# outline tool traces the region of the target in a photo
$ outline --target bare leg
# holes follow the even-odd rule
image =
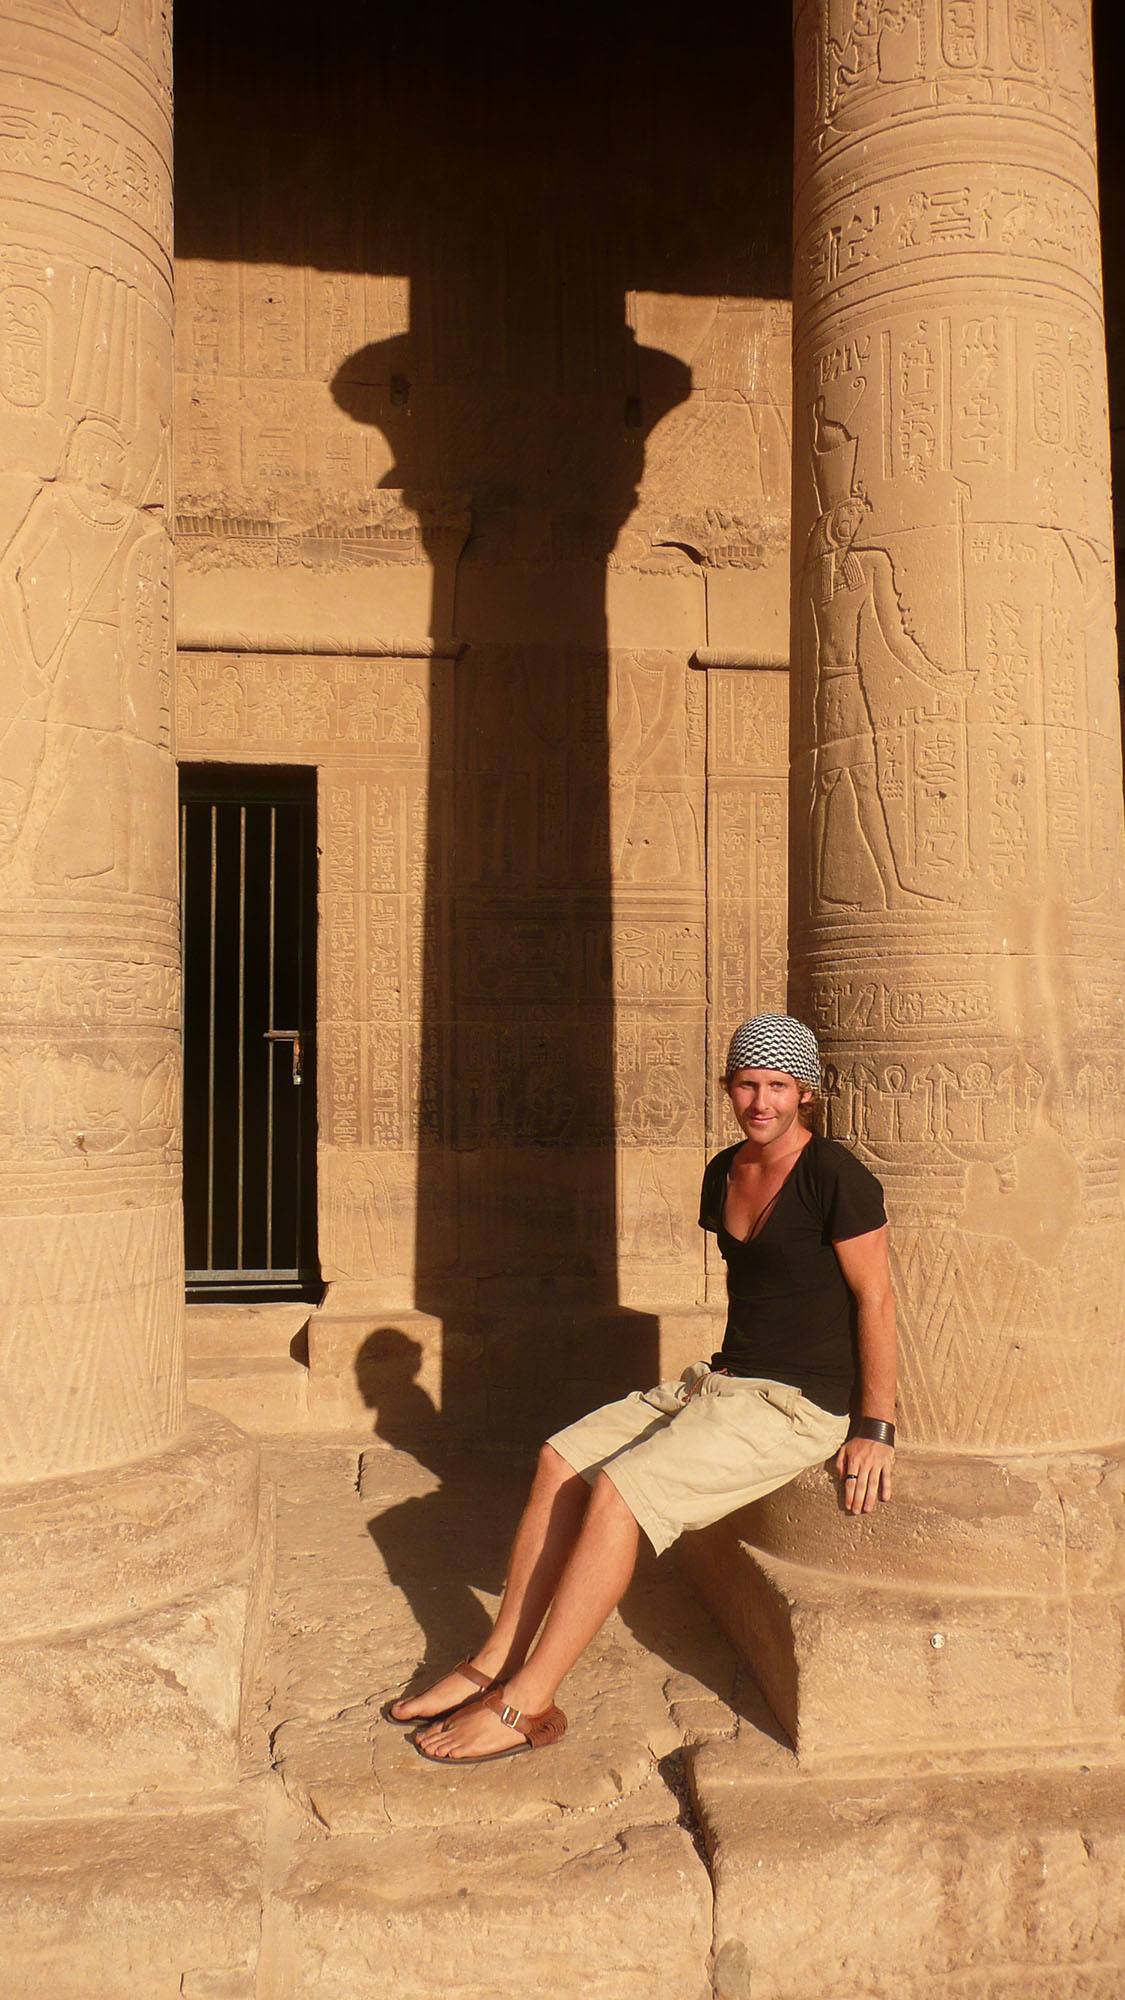
[[[624,1594],[635,1565],[639,1539],[638,1524],[610,1479],[602,1472],[595,1483],[581,1530],[561,1577],[542,1634],[525,1664],[505,1680],[506,1700],[529,1714],[542,1711],[553,1701],[559,1685]],[[421,1733],[419,1739],[430,1753],[454,1758],[513,1748],[519,1736],[489,1710],[455,1718]]]
[[[579,1532],[591,1488],[550,1445],[543,1445],[531,1490],[513,1542],[502,1601],[492,1632],[472,1658],[472,1664],[491,1677],[501,1677],[521,1666],[550,1604]],[[464,1676],[455,1673],[447,1675],[417,1696],[395,1703],[393,1713],[404,1720],[427,1718],[478,1691]]]

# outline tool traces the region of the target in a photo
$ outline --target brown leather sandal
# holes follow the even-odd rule
[[[399,1716],[393,1712],[398,1703],[412,1697],[404,1694],[386,1701],[381,1710],[384,1719],[400,1727],[427,1727],[446,1720],[480,1698],[477,1694],[468,1695],[448,1707],[429,1716]],[[475,1667],[466,1657],[448,1671],[460,1674],[471,1681],[477,1689],[488,1693],[499,1684]]]
[[[489,1693],[460,1706],[460,1714],[487,1709],[497,1714],[502,1722],[524,1737],[525,1741],[510,1748],[481,1755],[445,1757],[437,1756],[423,1748],[416,1736],[411,1738],[417,1752],[428,1761],[449,1766],[477,1765],[505,1759],[557,1743],[566,1732],[567,1718],[563,1711],[553,1703],[537,1714],[528,1714],[506,1702],[504,1686],[498,1684]]]

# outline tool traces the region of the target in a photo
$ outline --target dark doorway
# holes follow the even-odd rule
[[[184,1195],[186,1274],[189,1300],[318,1296],[315,1187],[316,775],[312,768],[197,765],[180,768],[180,817],[184,984]]]

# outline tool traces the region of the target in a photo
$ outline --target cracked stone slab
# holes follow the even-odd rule
[[[682,1740],[661,1692],[659,1663],[645,1661],[611,1634],[588,1654],[567,1683],[568,1734],[548,1751],[523,1754],[489,1766],[437,1767],[418,1755],[406,1731],[384,1721],[380,1701],[328,1720],[297,1717],[277,1726],[273,1755],[290,1795],[309,1801],[314,1814],[330,1827],[360,1828],[441,1826],[492,1820],[515,1821],[549,1820],[613,1805],[650,1787],[660,1760],[676,1751]]]
[[[611,1824],[589,1818],[538,1829],[464,1826],[304,1843],[270,1910],[271,1951],[289,1967],[294,1991],[327,2000],[481,2000],[527,1992],[548,2000],[711,2000],[706,1968],[711,1941],[710,1880],[686,1833],[674,1825],[631,1825],[617,1814]]]
[[[419,1756],[405,1731],[384,1720],[380,1708],[403,1684],[402,1661],[397,1676],[375,1687],[363,1701],[326,1716],[321,1699],[281,1716],[286,1701],[275,1695],[274,1758],[291,1795],[311,1801],[315,1814],[331,1826],[428,1826],[481,1818],[523,1819],[552,1818],[616,1803],[649,1783],[660,1759],[676,1750],[683,1739],[663,1693],[664,1664],[640,1649],[617,1618],[604,1629],[570,1677],[563,1695],[571,1727],[561,1742],[546,1752],[528,1753],[496,1765],[436,1769]]]

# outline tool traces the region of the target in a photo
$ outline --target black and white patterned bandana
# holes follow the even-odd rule
[[[730,1042],[724,1075],[729,1078],[735,1070],[752,1067],[784,1071],[815,1091],[820,1091],[821,1080],[819,1048],[815,1035],[805,1024],[793,1017],[771,1013],[762,1013],[743,1023],[737,1028]]]

